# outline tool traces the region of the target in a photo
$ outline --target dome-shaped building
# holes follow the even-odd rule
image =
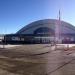
[[[17,33],[12,35],[13,34],[9,35],[6,36],[12,38],[9,40],[14,40],[12,41],[16,40],[19,41],[23,41],[24,43],[29,41],[29,42],[33,43],[35,40],[35,43],[49,43],[53,41],[56,41],[57,38],[57,36],[59,41],[59,37],[62,42],[64,41],[68,41],[66,40],[74,42],[75,40],[75,27],[72,25],[66,22],[57,20],[55,19],[45,19],[43,20],[39,20],[31,23],[27,25],[20,29]]]
[[[27,25],[18,31],[17,34],[39,34],[50,33],[54,33],[55,31],[56,25],[59,24],[59,21],[55,19],[43,19],[45,20],[41,20],[33,22]],[[66,34],[71,34],[75,33],[75,27],[72,25],[66,22],[62,21],[61,22],[60,24],[61,28],[60,26],[61,32],[61,33]]]
[[[74,35],[75,33],[75,27],[72,25],[66,22],[57,20],[55,19],[46,19],[42,20],[36,21],[27,25],[18,31],[17,34],[31,34],[35,36],[35,35],[38,36],[34,38],[38,38],[36,39],[40,41],[41,40],[44,42],[54,41],[56,37],[58,34],[57,34],[59,31],[59,37],[61,37],[61,41],[66,40],[74,41],[75,39]]]

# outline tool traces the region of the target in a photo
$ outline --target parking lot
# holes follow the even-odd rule
[[[69,50],[62,45],[52,46],[49,44],[37,44],[33,45],[25,45],[11,46],[11,47],[9,46],[3,49],[2,47],[0,50],[0,75],[75,75],[75,70],[74,72],[75,66],[75,52],[74,48],[75,47],[71,48],[73,45],[72,46],[70,45],[69,44],[70,47]]]

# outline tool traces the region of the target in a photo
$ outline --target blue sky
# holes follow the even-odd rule
[[[48,18],[53,19],[57,19],[58,17],[59,8],[61,11],[61,19],[72,24],[73,25],[75,25],[75,0],[0,0],[0,34],[5,34],[14,33],[16,32],[23,27],[28,24],[34,21],[42,19],[50,19]]]

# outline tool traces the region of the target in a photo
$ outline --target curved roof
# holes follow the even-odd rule
[[[58,24],[58,20],[54,19],[45,19],[43,20],[39,20],[31,23],[25,26],[18,31],[17,34],[23,33],[25,31],[30,29],[34,27],[34,28],[40,25],[42,25],[42,26],[46,24],[50,25],[49,26],[53,25],[54,28],[57,22]],[[75,27],[72,25],[66,22],[62,21],[61,22],[61,26],[68,27],[69,28],[75,32]]]

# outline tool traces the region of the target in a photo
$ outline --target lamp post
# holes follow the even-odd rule
[[[61,20],[60,13],[60,9],[59,11],[59,19],[55,21],[55,50],[57,47],[56,43],[57,44],[61,43]]]

